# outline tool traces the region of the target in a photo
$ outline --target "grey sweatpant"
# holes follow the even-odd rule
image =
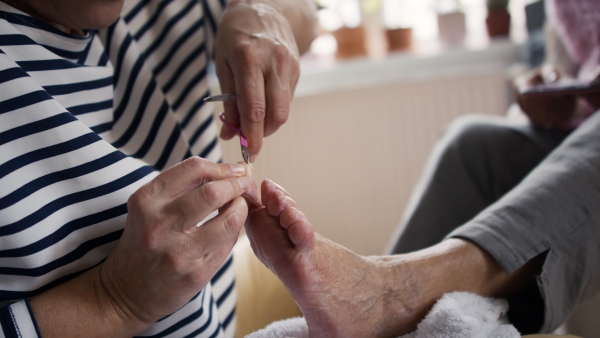
[[[538,278],[538,290],[543,302],[535,310],[540,311],[541,332],[548,332],[559,326],[578,303],[600,290],[600,114],[596,114],[567,137],[566,133],[539,130],[525,124],[512,123],[501,117],[481,116],[467,116],[458,120],[448,128],[436,146],[422,178],[405,213],[401,233],[393,246],[392,253],[404,253],[430,246],[447,237],[459,237],[471,240],[490,253],[509,274],[534,257],[547,253],[541,274]],[[530,304],[527,300],[520,301],[511,302],[512,307]]]

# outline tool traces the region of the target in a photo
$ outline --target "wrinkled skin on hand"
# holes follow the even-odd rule
[[[592,109],[600,109],[600,91],[578,95],[567,91],[559,92],[551,92],[532,94],[523,94],[523,91],[534,86],[557,82],[561,79],[561,75],[558,70],[548,66],[545,66],[530,73],[517,78],[514,82],[516,100],[522,110],[528,117],[532,124],[547,129],[555,129],[570,130],[575,128],[580,123],[590,114]]]
[[[252,174],[247,172],[243,164],[216,164],[194,156],[164,171],[133,194],[128,201],[128,214],[124,231],[116,247],[101,266],[100,277],[103,291],[121,317],[145,323],[149,325],[182,307],[206,285],[228,256],[247,217],[248,207],[242,196],[255,186]],[[220,213],[202,225],[196,225],[218,208]]]
[[[597,110],[600,109],[600,88],[599,90],[592,93],[582,95],[582,98],[587,101],[587,102],[592,108]],[[595,79],[593,82],[595,83],[600,82],[600,73]]]
[[[229,4],[220,21],[216,39],[216,70],[222,93],[236,93],[237,100],[224,102],[226,121],[234,126],[239,127],[248,141],[251,163],[255,160],[263,144],[263,138],[272,134],[288,119],[290,104],[300,74],[299,51],[290,25],[279,9],[267,3],[234,1]],[[235,131],[222,127],[220,137],[227,140],[235,136]]]
[[[248,189],[242,196],[246,201],[250,210],[258,208],[262,206],[260,192],[256,184],[252,184]],[[252,179],[253,183],[255,180],[252,164],[246,164],[246,175]],[[244,162],[239,162],[240,164],[244,164]]]
[[[575,114],[576,102],[576,97],[572,95],[563,95],[559,94],[545,95],[523,95],[521,92],[530,87],[546,83],[557,82],[560,78],[560,73],[555,69],[547,69],[545,70],[540,68],[515,80],[515,92],[516,100],[522,110],[529,118],[532,124],[546,129],[559,128],[568,124]]]

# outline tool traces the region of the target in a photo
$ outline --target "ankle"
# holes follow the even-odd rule
[[[490,255],[474,244],[470,242],[458,239],[450,239],[432,247],[408,254],[371,258],[376,266],[379,277],[383,282],[382,287],[382,327],[396,335],[413,331],[422,318],[428,313],[438,299],[447,293],[455,291],[465,291],[487,296],[496,295],[505,278],[506,274],[493,259]]]
[[[378,337],[384,337],[397,336],[414,331],[417,325],[435,302],[435,295],[431,294],[432,289],[426,286],[427,278],[422,274],[419,266],[404,254],[385,257],[371,257],[380,282],[380,319],[376,326]]]

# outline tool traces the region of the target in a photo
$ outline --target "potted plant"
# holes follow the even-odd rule
[[[411,49],[413,44],[413,32],[412,27],[414,19],[406,0],[392,0],[388,1],[384,1],[382,13],[385,30],[385,36],[387,43],[388,51],[406,51]]]
[[[465,39],[466,33],[466,23],[465,14],[460,0],[438,0],[437,5],[437,12],[438,32],[440,41],[445,45],[452,46],[462,45]]]
[[[486,19],[486,24],[489,36],[493,38],[496,37],[501,37],[508,36],[510,32],[510,28],[511,18],[508,9],[509,0],[486,0],[486,4],[488,13]]]
[[[339,26],[332,30],[332,34],[335,38],[337,43],[336,58],[349,58],[363,56],[367,56],[367,39],[366,28],[361,17],[361,4],[360,0],[343,0],[337,2],[331,8],[331,13],[335,18]]]
[[[353,27],[343,26],[332,32],[336,40],[337,44],[336,57],[341,59],[365,56],[368,54],[366,42],[366,34],[364,25],[358,25],[360,26]]]

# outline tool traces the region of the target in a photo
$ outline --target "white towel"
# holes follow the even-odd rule
[[[503,338],[517,338],[521,336],[514,326],[508,323],[506,316],[508,309],[508,304],[505,299],[488,298],[465,292],[454,292],[445,295],[438,301],[418,326],[415,332],[402,336],[401,338],[474,338],[484,337]],[[304,318],[299,317],[275,322],[263,329],[246,336],[246,338],[308,338],[308,329]]]
[[[303,317],[296,317],[294,318],[288,319],[274,322],[263,329],[250,334],[245,337],[247,338],[309,338],[307,323]]]
[[[453,292],[445,295],[437,302],[425,318],[419,324],[415,332],[402,336],[402,338],[415,338],[470,337],[519,338],[520,334],[513,325],[509,324],[506,315],[508,308],[508,303],[505,299],[489,298],[466,292]]]

